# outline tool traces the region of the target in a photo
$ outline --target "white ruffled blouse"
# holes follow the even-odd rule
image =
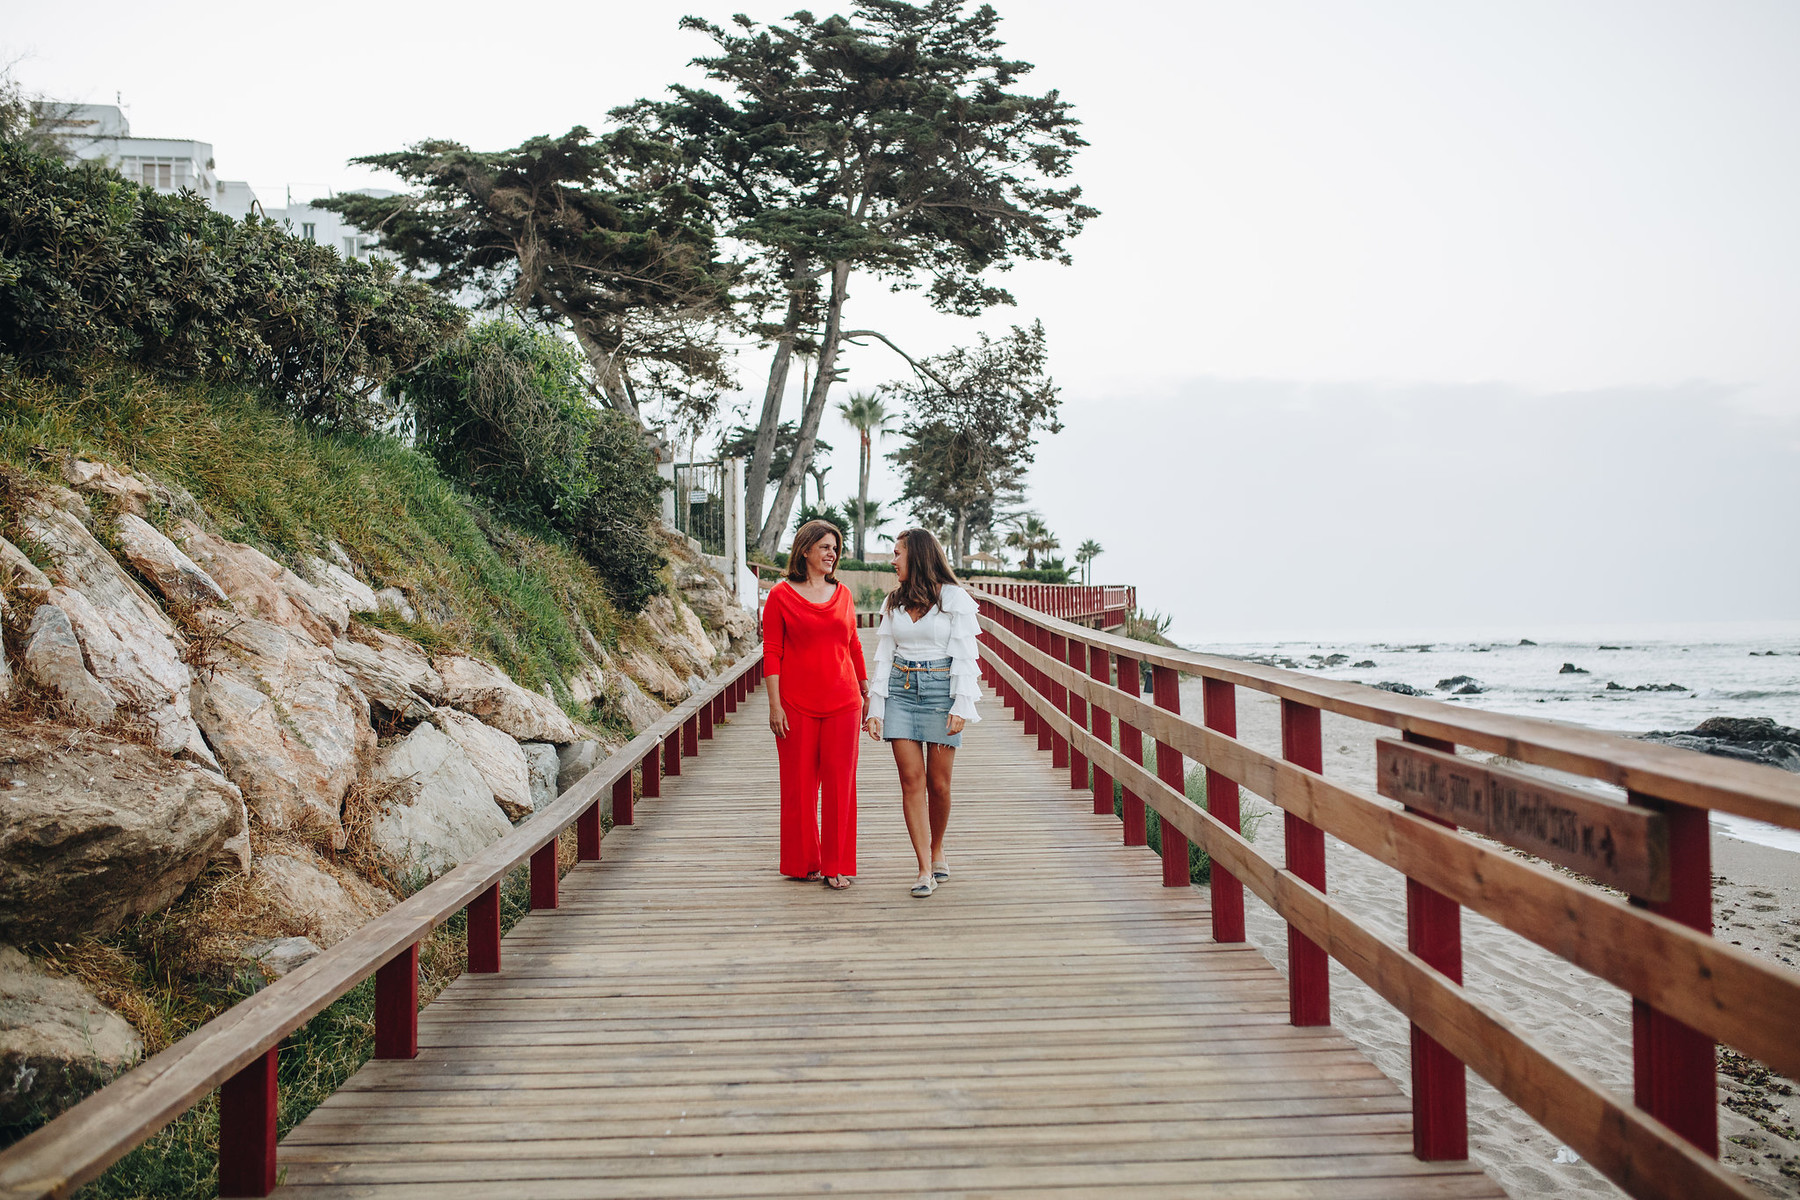
[[[949,712],[971,724],[981,721],[975,709],[980,695],[977,638],[980,631],[976,603],[966,590],[954,584],[942,588],[939,603],[916,621],[903,607],[885,610],[878,629],[877,646],[870,674],[870,717],[883,718],[892,664],[896,658],[911,661],[951,660],[952,706]]]

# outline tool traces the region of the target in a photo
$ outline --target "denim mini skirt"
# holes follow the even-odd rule
[[[889,677],[882,736],[886,741],[905,740],[959,747],[962,735],[947,732],[947,719],[952,703],[951,658],[927,661],[895,660]]]

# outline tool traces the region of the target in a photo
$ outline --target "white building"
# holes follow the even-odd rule
[[[134,137],[122,109],[114,105],[67,104],[52,102],[39,106],[38,121],[60,135],[72,159],[104,161],[132,181],[159,192],[173,193],[190,188],[212,208],[240,220],[254,212],[289,225],[293,234],[334,249],[345,258],[368,260],[379,255],[379,239],[345,224],[339,215],[304,203],[278,208],[265,207],[247,182],[218,178],[212,144],[191,140]],[[392,195],[391,191],[365,189],[372,196]]]

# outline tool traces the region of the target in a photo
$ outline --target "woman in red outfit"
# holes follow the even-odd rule
[[[846,889],[855,873],[856,801],[855,785],[860,729],[868,707],[867,674],[849,589],[837,582],[833,573],[843,545],[841,532],[829,522],[814,519],[799,528],[790,552],[786,577],[770,593],[763,611],[764,671],[768,688],[771,729],[777,740],[780,775],[780,871],[791,879],[823,880],[832,890]]]

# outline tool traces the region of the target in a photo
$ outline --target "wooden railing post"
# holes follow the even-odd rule
[[[1240,943],[1246,941],[1244,891],[1242,882],[1214,860],[1209,882],[1212,931],[1215,942]],[[1236,738],[1237,728],[1234,684],[1206,677],[1203,681],[1203,722],[1207,727],[1227,736]],[[1236,782],[1209,767],[1206,771],[1206,793],[1208,812],[1232,830],[1241,830],[1240,791]]]
[[[1092,772],[1093,812],[1097,815],[1114,815],[1114,788],[1112,776],[1095,761]],[[1096,703],[1090,710],[1090,730],[1096,739],[1108,747],[1112,742],[1112,720],[1110,712]],[[1098,647],[1091,647],[1089,657],[1088,670],[1089,676],[1105,685],[1111,685],[1111,653]]]
[[[1070,755],[1070,745],[1068,739],[1059,733],[1052,731],[1052,769],[1063,769],[1069,767]],[[1067,688],[1046,672],[1045,677],[1050,703],[1061,713],[1067,714],[1069,695]],[[1057,662],[1065,661],[1068,651],[1067,636],[1052,633],[1046,630],[1045,639],[1050,657]]]
[[[703,706],[700,711],[690,716],[682,725],[680,737],[682,755],[686,757],[694,757],[698,755],[699,728],[702,715],[706,710]]]
[[[739,696],[743,683],[743,676],[740,675],[725,688],[721,696],[723,713],[728,717],[735,712],[739,701]]]
[[[1187,887],[1191,884],[1189,839],[1165,820],[1159,827],[1160,847],[1163,869],[1163,886],[1168,887]],[[1152,665],[1152,694],[1155,705],[1172,713],[1180,712],[1179,676],[1175,668],[1159,665]],[[1160,780],[1179,794],[1185,795],[1185,775],[1182,756],[1178,749],[1158,739],[1156,746],[1157,773]]]
[[[1054,693],[1046,673],[1033,666],[1031,670],[1032,685],[1039,698],[1039,702],[1051,706],[1055,704]],[[1048,721],[1040,719],[1036,721],[1037,748],[1041,751],[1050,750],[1054,758],[1055,735]],[[1048,654],[1050,650],[1050,635],[1048,629],[1034,623],[1031,627],[1032,642],[1040,653]]]
[[[1089,764],[1087,755],[1077,750],[1072,740],[1069,748],[1070,786],[1072,790],[1085,790],[1089,785]],[[1084,730],[1088,729],[1089,713],[1087,701],[1077,693],[1065,689],[1067,696],[1067,710],[1073,725]],[[1071,638],[1067,644],[1067,663],[1081,674],[1087,674],[1089,649],[1085,642]]]
[[[682,729],[677,728],[666,736],[663,742],[663,774],[670,777],[681,776],[682,742]]]
[[[659,744],[651,749],[646,755],[641,764],[641,776],[642,780],[641,797],[652,798],[660,796],[661,767],[664,748]]]
[[[222,1197],[264,1197],[271,1193],[277,1181],[276,1137],[278,1110],[278,1049],[270,1049],[221,1084],[219,1099],[219,1167],[218,1194]]]
[[[468,971],[472,973],[498,973],[501,969],[501,941],[500,884],[496,883],[471,900],[467,907],[467,949]]]
[[[1414,1155],[1423,1161],[1454,1161],[1468,1158],[1466,1075],[1464,1064],[1414,1023],[1410,1030]],[[1459,904],[1409,877],[1406,882],[1408,950],[1459,985],[1463,975]],[[1407,732],[1402,734],[1404,741],[1454,755],[1455,743]],[[1452,829],[1455,824],[1409,806],[1406,811]]]
[[[1716,1045],[1708,1036],[1635,997],[1632,1002],[1634,1102],[1708,1155],[1718,1157]],[[1710,936],[1713,928],[1712,881],[1708,811],[1632,792],[1627,794],[1632,804],[1659,810],[1667,823],[1669,848],[1669,900],[1648,903],[1635,897],[1630,902]]]
[[[1290,1021],[1298,1027],[1330,1024],[1329,982],[1329,959],[1324,949],[1289,924],[1288,928]],[[1284,698],[1281,702],[1283,757],[1306,770],[1322,772],[1320,712],[1317,708]],[[1323,892],[1326,886],[1326,869],[1323,831],[1288,811],[1284,815],[1286,870]]]
[[[414,1059],[418,1052],[418,981],[419,943],[414,943],[376,970],[375,1041],[374,1057],[380,1059]]]
[[[530,906],[533,910],[558,908],[559,902],[559,839],[554,838],[530,857],[529,878]]]
[[[601,857],[602,827],[602,815],[600,802],[595,800],[578,818],[576,823],[577,839],[577,861],[598,861]],[[624,777],[627,793],[630,785],[629,772]],[[616,811],[617,781],[613,788]]]
[[[697,712],[697,736],[696,741],[705,740],[712,740],[714,736],[714,703],[710,701]],[[698,753],[696,744],[695,753]]]
[[[615,827],[632,825],[634,821],[633,793],[631,773],[627,770],[613,786],[612,820]],[[646,781],[655,769],[646,758],[644,766]]]
[[[1028,737],[1036,737],[1038,730],[1038,719],[1034,708],[1024,692],[1037,686],[1035,672],[1026,662],[1023,655],[1015,655],[1015,662],[1022,684],[1018,701],[1018,714],[1023,726],[1023,732]],[[1034,627],[1022,616],[1016,616],[1015,632],[1021,640],[1029,644],[1035,644]]]
[[[1122,810],[1123,844],[1127,846],[1142,846],[1148,844],[1144,800],[1127,787],[1123,791]],[[1117,687],[1131,696],[1141,693],[1141,665],[1137,660],[1116,654]],[[1118,722],[1119,730],[1120,752],[1134,763],[1143,764],[1142,732],[1121,715]]]

